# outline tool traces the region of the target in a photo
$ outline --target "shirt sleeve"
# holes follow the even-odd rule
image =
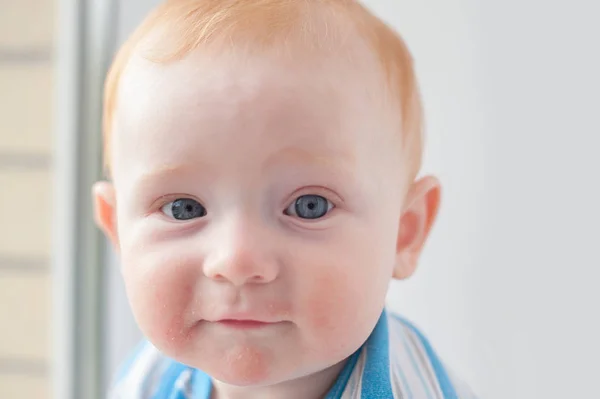
[[[115,378],[113,383],[108,392],[107,399],[151,399],[155,390],[159,383],[167,362],[164,356],[152,345],[145,341],[140,343],[121,367]]]
[[[480,399],[473,391],[463,380],[459,378],[454,374],[453,374],[451,370],[447,370],[448,374],[450,380],[453,385],[456,395],[458,399]]]

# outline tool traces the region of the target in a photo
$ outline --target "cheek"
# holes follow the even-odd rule
[[[176,356],[178,352],[185,348],[189,338],[193,320],[187,318],[188,310],[193,302],[196,281],[198,277],[196,263],[191,259],[163,256],[156,252],[148,252],[144,253],[133,248],[122,252],[123,274],[126,287],[132,310],[140,328],[146,337],[159,349],[172,356]]]
[[[304,264],[311,264],[316,266],[304,271],[311,274],[302,276],[299,281],[306,281],[302,290],[306,307],[302,310],[313,343],[332,356],[340,355],[340,361],[362,345],[376,324],[383,308],[390,278],[393,259],[391,250],[379,253],[375,250],[377,243],[361,240],[360,244],[340,247],[336,252],[331,246],[324,257],[316,256],[314,260],[320,259],[316,264],[307,260]],[[327,263],[323,263],[323,259],[327,259]],[[365,248],[372,248],[368,252]]]
[[[353,275],[333,272],[329,273],[322,273],[318,278],[314,279],[309,291],[310,295],[307,301],[307,313],[310,317],[312,328],[334,335],[353,328],[357,328],[365,322],[365,318],[373,318],[372,314],[380,314],[382,307],[387,285],[383,283],[381,278],[370,274],[358,273]]]

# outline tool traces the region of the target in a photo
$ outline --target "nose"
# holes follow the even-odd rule
[[[279,263],[273,249],[273,240],[269,239],[266,233],[259,228],[251,227],[250,224],[238,221],[229,223],[225,228],[221,229],[221,233],[214,236],[214,245],[211,245],[211,251],[205,258],[203,268],[204,274],[215,281],[228,282],[238,287],[247,284],[265,284],[274,281],[280,273]]]

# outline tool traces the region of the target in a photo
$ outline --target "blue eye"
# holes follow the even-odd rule
[[[319,219],[326,215],[333,207],[333,205],[330,201],[323,197],[318,195],[304,195],[299,197],[286,209],[285,214],[292,216],[296,216],[302,219]]]
[[[181,198],[171,202],[165,205],[160,210],[166,215],[177,220],[188,220],[201,217],[206,216],[207,212],[204,206],[192,199]]]

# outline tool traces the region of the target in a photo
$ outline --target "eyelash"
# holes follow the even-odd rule
[[[283,212],[295,203],[300,197],[310,195],[320,196],[326,199],[332,206],[325,216],[315,220],[322,220],[327,217],[327,215],[339,207],[343,202],[343,198],[327,188],[319,186],[315,186],[313,187],[306,187],[298,190],[288,197],[288,198],[282,205]],[[208,209],[205,205],[205,202],[192,195],[186,194],[173,194],[160,197],[151,208],[151,211],[147,214],[158,212],[167,217],[161,210],[165,206],[172,202],[182,199],[190,199],[197,202],[207,209],[207,213],[210,213]],[[308,219],[302,219],[297,217],[286,215],[293,218],[307,221],[311,221]],[[172,221],[176,219],[169,218]]]
[[[336,207],[343,203],[344,201],[342,197],[334,192],[332,190],[322,186],[310,186],[298,190],[288,197],[288,199],[282,204],[288,206],[292,203],[298,198],[305,195],[316,195],[321,196],[327,199],[333,203]]]
[[[156,212],[161,212],[161,209],[166,205],[179,199],[190,199],[196,201],[201,204],[205,202],[192,195],[188,194],[170,194],[159,197],[157,200],[156,199],[150,207],[147,213],[147,217]]]

